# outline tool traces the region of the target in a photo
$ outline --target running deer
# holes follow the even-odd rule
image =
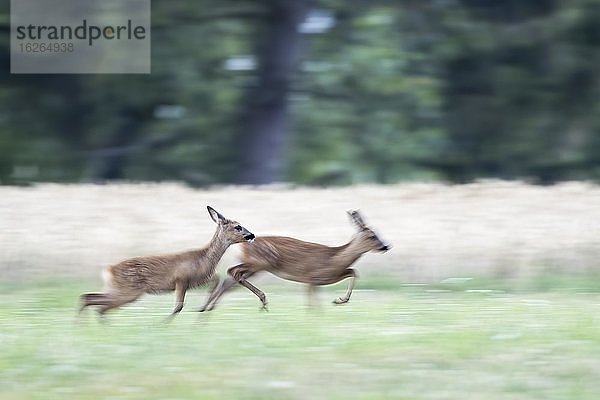
[[[366,224],[358,211],[349,211],[348,215],[357,228],[357,232],[349,242],[341,246],[333,247],[282,236],[258,236],[252,245],[242,244],[242,263],[231,268],[227,271],[230,276],[217,288],[210,295],[206,303],[199,311],[208,311],[213,309],[221,296],[238,283],[244,286],[255,294],[262,303],[262,309],[267,310],[267,300],[265,294],[259,289],[246,280],[257,272],[267,271],[283,279],[307,284],[310,303],[316,286],[333,284],[347,278],[351,278],[345,295],[334,300],[334,304],[343,304],[349,301],[357,275],[355,270],[349,267],[364,253],[371,251],[385,252],[390,249],[389,245],[384,243]]]
[[[110,266],[103,271],[104,292],[81,294],[80,313],[86,306],[99,306],[98,311],[101,316],[110,310],[134,301],[144,294],[155,294],[174,290],[176,295],[176,304],[171,316],[178,314],[183,309],[185,294],[188,289],[200,286],[210,282],[213,286],[211,292],[215,290],[219,282],[218,276],[214,274],[217,263],[231,244],[254,240],[255,236],[236,221],[229,220],[209,206],[207,208],[211,218],[217,225],[216,231],[211,240],[204,248],[173,254],[155,256],[135,257]]]

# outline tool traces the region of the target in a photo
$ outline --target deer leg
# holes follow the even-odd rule
[[[85,293],[80,296],[80,302],[79,315],[86,307],[96,305],[103,305],[107,303],[109,299],[108,295],[104,293]]]
[[[212,290],[207,300],[203,306],[199,310],[199,312],[210,311],[215,307],[218,301],[223,294],[239,283],[236,280],[228,276],[220,285]]]
[[[208,283],[210,284],[209,289],[209,293],[211,293],[215,291],[220,285],[221,282],[218,275],[216,274],[214,274],[210,279]]]
[[[81,303],[79,313],[80,315],[83,309],[89,306],[99,306],[97,311],[101,319],[107,311],[125,304],[135,301],[142,294],[138,293],[131,293],[127,294],[119,293],[88,293],[80,295]]]
[[[173,317],[179,313],[183,308],[184,304],[185,295],[188,288],[188,283],[183,281],[177,281],[175,285],[176,299],[176,304],[174,309],[171,314],[171,317]]]
[[[357,275],[354,269],[349,268],[344,270],[340,276],[336,281],[337,282],[350,277],[351,279],[348,285],[347,290],[344,296],[338,298],[333,301],[334,304],[343,304],[348,302],[352,293],[354,287],[355,281]]]
[[[250,290],[258,297],[262,304],[261,310],[269,311],[267,306],[268,304],[266,297],[266,295],[259,289],[246,280],[244,279],[237,281],[242,285]]]
[[[224,282],[223,281],[222,283],[217,274],[214,274],[212,278],[210,280],[210,285],[209,294],[206,301],[202,307],[197,311],[201,312],[206,311],[210,303],[214,297],[220,290]]]
[[[134,301],[141,295],[136,294],[134,295],[124,296],[112,295],[108,295],[106,301],[98,307],[98,312],[101,317],[108,311]]]
[[[88,293],[80,295],[81,304],[79,310],[80,314],[87,306],[100,306],[97,311],[102,314],[111,309],[136,300],[139,296],[138,294],[134,295],[125,296],[121,294],[105,293],[97,292],[99,293]]]
[[[220,292],[222,287],[225,283],[224,281],[222,282],[219,278],[216,274],[210,279],[211,284],[208,297],[204,304],[198,311],[202,312],[213,309],[208,307],[210,304]]]
[[[268,311],[266,295],[259,289],[246,280],[246,278],[254,274],[254,272],[249,270],[246,264],[241,264],[231,268],[227,271],[229,275],[239,283],[254,293],[258,297],[262,304],[262,310]]]
[[[308,283],[307,292],[308,300],[308,304],[309,308],[313,308],[318,304],[316,301],[316,295],[317,287],[313,285],[309,284]]]

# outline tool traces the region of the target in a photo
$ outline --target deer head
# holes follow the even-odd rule
[[[384,252],[388,251],[392,246],[382,241],[378,236],[371,228],[367,226],[363,219],[358,210],[347,211],[351,221],[355,225],[358,231],[357,235],[360,242],[365,246],[365,250],[370,251],[375,251]]]
[[[214,222],[218,224],[220,231],[219,233],[230,243],[238,243],[247,241],[249,242],[254,241],[255,235],[242,226],[236,221],[230,220],[226,218],[210,206],[207,206],[209,214]]]

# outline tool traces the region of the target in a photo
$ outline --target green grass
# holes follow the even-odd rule
[[[304,293],[297,285],[280,282],[263,286],[270,300],[270,312],[260,312],[258,299],[244,289],[232,292],[214,312],[203,314],[194,312],[204,299],[204,292],[191,292],[184,311],[168,325],[162,322],[173,306],[173,295],[149,296],[110,315],[103,325],[90,309],[78,320],[75,311],[79,292],[96,290],[97,282],[69,282],[54,280],[30,287],[6,282],[0,285],[0,399],[31,399],[429,399],[596,399],[600,389],[600,293],[544,287],[542,291],[478,291],[473,282],[465,291],[440,287],[381,284],[384,289],[356,291],[349,305],[333,307],[329,301],[343,293],[343,284],[319,292],[320,307],[308,310]]]

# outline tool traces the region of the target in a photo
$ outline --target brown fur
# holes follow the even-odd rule
[[[259,272],[266,271],[284,279],[302,283],[309,285],[309,297],[313,293],[316,286],[332,284],[347,278],[351,278],[346,295],[333,301],[337,304],[349,302],[356,276],[355,270],[349,267],[363,254],[371,250],[382,251],[387,251],[390,247],[383,243],[371,229],[366,226],[356,210],[349,214],[359,230],[349,242],[341,246],[333,247],[282,236],[269,236],[257,237],[253,243],[242,245],[242,263],[229,269],[227,273],[231,276],[221,286],[210,295],[207,302],[201,311],[212,309],[223,294],[237,283],[241,284],[256,294],[265,309],[267,305],[267,300],[263,292],[247,281],[249,277]]]
[[[254,235],[234,221],[226,219],[212,208],[208,207],[209,213],[218,226],[213,238],[204,248],[166,255],[138,257],[132,258],[106,268],[103,273],[104,289],[103,293],[89,293],[81,295],[81,302],[80,313],[85,307],[95,305],[99,306],[98,311],[101,315],[109,310],[134,301],[144,294],[155,294],[167,291],[176,291],[177,303],[171,315],[179,313],[183,307],[185,294],[188,289],[203,285],[211,282],[213,292],[220,282],[214,272],[218,262],[228,247],[232,244],[254,239]]]

